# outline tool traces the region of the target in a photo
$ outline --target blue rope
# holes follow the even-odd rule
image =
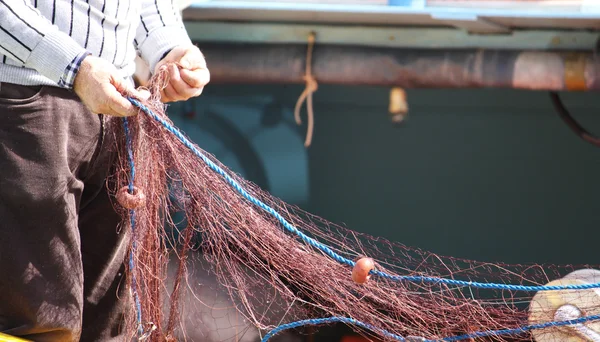
[[[188,148],[198,157],[204,161],[212,170],[220,175],[241,195],[249,201],[269,214],[279,221],[286,230],[298,236],[301,240],[318,249],[338,262],[354,267],[355,262],[338,254],[326,245],[304,234],[291,224],[281,215],[275,210],[251,195],[237,182],[222,169],[196,148],[178,129],[155,114],[147,107],[133,98],[128,98],[131,102],[173,134]],[[475,282],[435,277],[419,276],[405,276],[393,275],[375,270],[370,273],[380,277],[395,281],[403,281],[451,285],[456,286],[487,289],[532,292],[554,290],[582,290],[587,289],[600,288],[600,283],[585,284],[542,286],[531,286],[507,284]]]
[[[387,337],[394,339],[398,341],[407,341],[404,337],[392,333],[382,329],[377,328],[369,324],[364,323],[354,319],[345,317],[328,317],[330,318],[311,319],[303,320],[289,323],[281,325],[273,329],[262,338],[260,342],[266,342],[277,334],[285,330],[292,329],[303,326],[313,325],[319,325],[335,323],[344,323],[357,326],[366,329],[373,331],[378,332]]]
[[[134,257],[136,249],[135,232],[135,209],[129,209],[132,238],[132,249],[129,256],[129,266],[131,271],[132,281],[132,291],[134,298],[136,309],[136,317],[138,325],[138,334],[142,336],[143,332],[142,317],[141,306],[137,290],[137,282],[135,272],[135,268]],[[126,139],[126,145],[128,158],[130,169],[130,177],[128,187],[129,192],[133,193],[134,189],[135,165],[133,156],[132,141],[127,118],[123,118],[123,123]]]
[[[423,340],[423,342],[454,342],[485,337],[495,336],[518,335],[534,330],[580,324],[596,320],[600,320],[600,315],[593,315],[575,319],[562,321],[554,321],[524,326],[511,329],[504,329],[488,331],[480,331],[468,334],[448,337],[437,340]],[[335,323],[343,323],[353,325],[379,333],[384,336],[402,342],[408,341],[407,338],[356,320],[351,318],[343,317],[329,317],[331,318],[310,319],[293,322],[281,325],[273,329],[262,338],[261,342],[266,342],[277,334],[285,330],[292,329],[303,326],[328,324]]]

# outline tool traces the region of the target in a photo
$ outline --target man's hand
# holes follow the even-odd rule
[[[187,45],[174,48],[155,66],[155,73],[163,68],[167,68],[169,80],[169,84],[161,92],[161,100],[163,103],[180,101],[190,99],[188,98],[199,96],[202,92],[204,87],[210,80],[210,75],[204,57],[198,48],[193,45]]]
[[[150,93],[138,91],[127,85],[126,81],[119,75],[115,66],[108,62],[100,58],[88,56],[82,62],[74,82],[74,91],[82,101],[93,113],[117,116],[131,116],[137,114],[137,108],[132,105],[122,94],[130,94],[141,99],[147,99]]]

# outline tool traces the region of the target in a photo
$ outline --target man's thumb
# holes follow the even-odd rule
[[[131,90],[126,81],[120,77],[115,75],[111,75],[111,81],[110,83],[114,86],[117,91],[123,95],[126,95],[131,92]]]
[[[140,100],[145,101],[149,99],[151,95],[151,94],[148,90],[144,89],[134,89],[130,92],[132,96]]]

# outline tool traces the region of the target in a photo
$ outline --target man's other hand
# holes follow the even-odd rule
[[[129,86],[125,80],[120,76],[115,66],[108,62],[100,58],[88,56],[82,62],[74,82],[74,91],[88,108],[93,113],[117,116],[131,116],[137,114],[138,110],[122,94],[128,94],[141,99],[147,99],[149,95],[148,91],[138,91]]]
[[[198,96],[202,93],[204,87],[210,80],[210,74],[203,55],[195,45],[178,46],[171,50],[156,66],[154,72],[158,72],[162,68],[166,68],[168,72],[169,84],[161,92],[161,101],[164,103],[188,100],[190,98]]]

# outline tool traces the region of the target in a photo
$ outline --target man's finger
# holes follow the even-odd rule
[[[163,94],[166,95],[166,100],[164,96],[163,95],[162,101],[165,102],[170,102],[177,101],[181,99],[181,97],[174,89],[171,83],[165,89],[163,89]]]
[[[110,82],[119,93],[126,93],[131,90],[130,89],[129,85],[122,79],[114,74],[110,74]]]
[[[170,64],[169,66],[168,64],[169,80],[170,82],[177,81],[181,80],[179,69],[175,64]]]
[[[206,68],[206,63],[205,59],[203,55],[197,47],[193,46],[189,48],[181,58],[179,62],[185,69],[195,70],[201,68]]]
[[[165,95],[166,94],[170,101],[181,100],[183,96],[178,93],[178,89],[174,85],[182,82],[178,67],[174,64],[168,65],[169,79],[169,83],[164,90]]]
[[[137,114],[137,108],[133,106],[133,104],[114,89],[112,91],[108,90],[106,93],[108,98],[108,102],[109,106],[112,111],[112,115],[123,116],[131,116]]]
[[[192,97],[196,94],[199,89],[190,87],[189,86],[188,84],[182,81],[180,81],[174,84],[172,83],[174,89],[177,93],[180,100],[186,100]]]
[[[201,95],[203,91],[204,88],[203,87],[201,88],[195,88],[196,90],[192,97],[196,97]]]
[[[173,88],[181,100],[186,100],[193,96],[197,91],[199,89],[191,87],[189,87],[191,86],[180,78],[177,80],[171,80],[170,84]]]
[[[179,72],[181,79],[188,84],[191,88],[201,88],[210,82],[210,75],[209,70],[204,68],[194,70],[180,69]]]
[[[151,95],[151,94],[148,90],[144,89],[136,89],[131,91],[132,96],[140,100],[145,101],[149,99]]]
[[[168,96],[164,93],[164,89],[160,92],[161,98],[161,102],[166,103],[172,102],[170,101],[172,100],[168,98]]]
[[[111,83],[119,94],[122,95],[119,97],[123,98],[123,96],[130,95],[135,98],[142,100],[146,100],[150,97],[150,93],[148,91],[141,89],[136,89],[132,87],[123,79],[112,76]],[[124,99],[128,102],[130,101]]]

